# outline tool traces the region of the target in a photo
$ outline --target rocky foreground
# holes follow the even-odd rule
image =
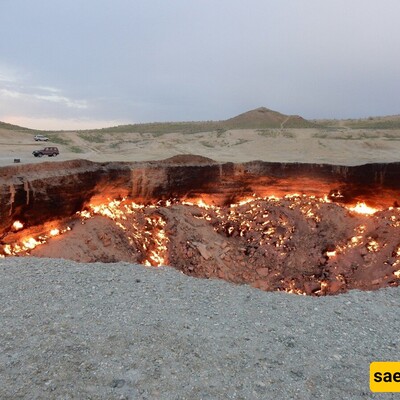
[[[400,288],[389,288],[371,292],[352,291],[342,295],[316,298],[279,293],[268,293],[246,286],[233,285],[220,280],[190,278],[171,268],[149,268],[125,263],[109,264],[80,264],[59,259],[9,258],[0,260],[1,283],[0,288],[0,398],[9,399],[304,399],[396,399],[396,394],[373,395],[369,390],[369,365],[371,361],[400,360],[400,317]]]

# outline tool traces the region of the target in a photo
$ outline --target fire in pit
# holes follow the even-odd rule
[[[208,204],[202,198],[186,200],[172,199],[159,201],[155,204],[138,204],[126,198],[90,203],[71,218],[50,222],[40,227],[26,228],[19,220],[13,223],[11,233],[4,237],[0,252],[1,256],[17,256],[61,257],[86,262],[103,261],[107,262],[122,261],[137,262],[149,266],[170,265],[189,275],[206,278],[219,278],[240,284],[246,283],[263,290],[285,291],[298,294],[321,295],[342,293],[350,289],[375,289],[387,286],[397,286],[400,281],[400,209],[393,207],[378,209],[361,202],[345,205],[333,202],[340,194],[322,196],[294,194],[260,197],[253,195],[227,205]]]
[[[94,163],[82,160],[36,165],[22,165],[0,168],[0,257],[15,256],[60,257],[83,262],[110,262],[125,261],[151,266],[170,265],[189,275],[207,278],[219,278],[240,284],[248,284],[261,289],[311,295],[337,294],[352,289],[372,289],[399,285],[400,277],[400,164],[369,164],[355,167],[317,164],[299,164],[269,163],[258,161],[243,164],[219,163],[201,157],[180,156],[158,162],[136,163]]]

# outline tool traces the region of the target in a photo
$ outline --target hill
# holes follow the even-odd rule
[[[31,129],[23,127],[16,125],[11,124],[3,122],[0,121],[0,129],[4,129],[14,131],[31,131]]]
[[[181,133],[190,134],[202,132],[220,131],[221,132],[231,129],[256,129],[279,128],[319,128],[317,124],[309,121],[297,115],[286,115],[269,109],[264,107],[261,107],[241,114],[229,119],[220,121],[203,121],[181,122],[162,122],[122,125],[119,126],[87,131],[87,132],[116,133],[118,132],[125,133],[133,132],[138,133],[150,133],[158,135],[169,133]]]
[[[227,130],[238,129],[261,129],[276,128],[280,129],[287,128],[315,128],[322,127],[318,124],[307,120],[297,115],[286,115],[269,109],[265,107],[262,107],[245,112],[229,119],[220,121],[195,121],[173,122],[161,122],[130,124],[96,129],[81,130],[82,135],[97,133],[138,133],[142,134],[149,133],[156,136],[171,133],[176,133],[191,134],[203,132],[223,132]],[[29,132],[34,130],[3,122],[0,122],[0,129],[5,129],[11,131]],[[51,131],[40,130],[36,129],[35,131],[48,134]]]
[[[317,127],[317,125],[297,115],[286,115],[263,107],[262,107],[249,111],[232,118],[224,121],[224,125],[232,129],[251,129],[274,128],[312,128]]]

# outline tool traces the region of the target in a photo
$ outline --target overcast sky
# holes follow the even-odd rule
[[[298,114],[308,118],[353,118],[400,113],[400,0],[34,0],[0,0],[0,120],[34,128],[49,129],[68,129],[103,126],[139,122],[225,119],[262,105],[287,114]]]

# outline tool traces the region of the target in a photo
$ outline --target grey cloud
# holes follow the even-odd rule
[[[205,0],[198,2],[183,0],[166,1],[94,0],[79,1],[39,0],[32,2],[16,0],[2,4],[5,17],[0,26],[0,65],[12,67],[0,69],[0,88],[21,94],[19,103],[16,96],[3,112],[3,117],[12,110],[56,118],[82,118],[132,121],[223,119],[252,108],[262,106],[311,118],[336,117],[355,117],[399,113],[398,102],[400,83],[397,70],[400,63],[400,27],[397,17],[400,13],[400,2],[395,0],[283,0],[278,2],[269,0]],[[13,67],[24,77],[16,88]]]

